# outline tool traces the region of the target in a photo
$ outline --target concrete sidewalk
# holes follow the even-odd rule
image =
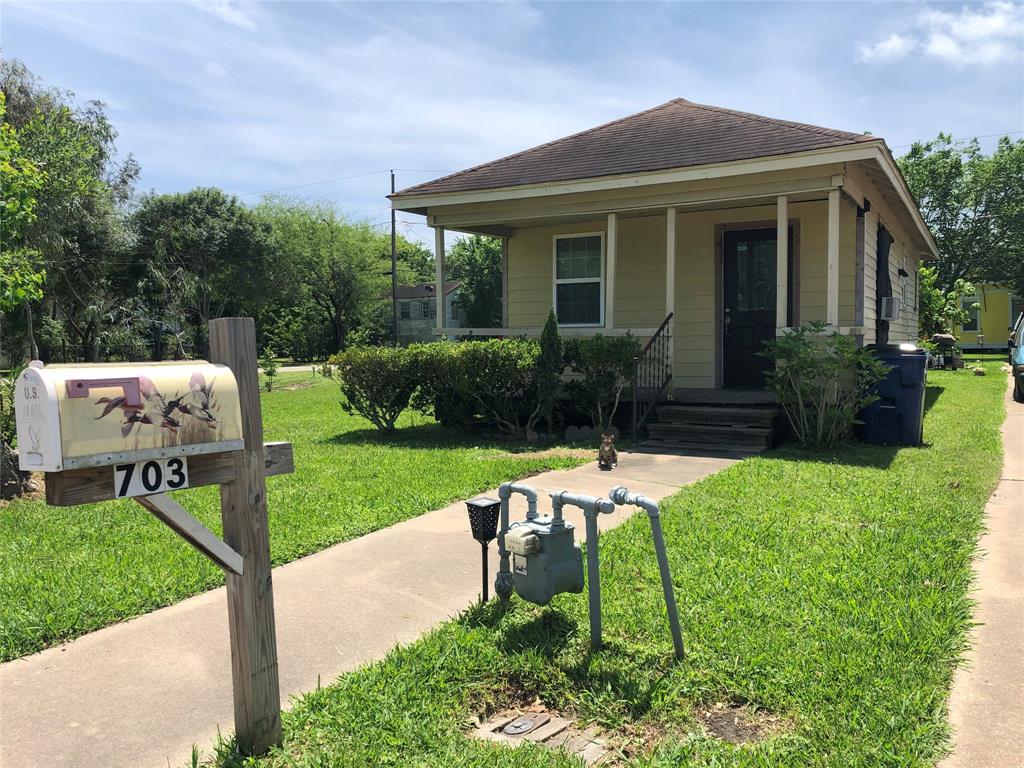
[[[975,598],[977,602],[974,618],[979,624],[972,633],[970,650],[955,675],[949,703],[949,715],[953,731],[954,749],[951,755],[940,763],[941,768],[1019,768],[1024,765],[1024,404],[1014,403],[1007,389],[1007,417],[1002,428],[1004,457],[1004,466],[999,485],[987,504],[985,521],[986,531],[978,543],[981,554],[975,561]]]
[[[120,768],[177,768],[187,763],[193,743],[208,751],[218,728],[226,734],[234,730],[225,590],[221,588],[0,667],[0,765],[4,768]],[[274,569],[274,586],[282,703],[365,663],[383,657],[394,645],[407,643],[472,604],[478,596],[480,581],[479,545],[471,538],[464,504],[459,502]],[[618,483],[657,499],[736,462],[730,459],[622,453],[617,471],[600,473],[594,462],[573,470],[542,473],[526,481],[540,491],[567,490],[603,496]],[[633,510],[623,509],[600,519],[603,530],[620,524]],[[514,506],[513,519],[522,519],[526,509],[520,498]],[[582,516],[567,508],[567,517],[582,528]]]

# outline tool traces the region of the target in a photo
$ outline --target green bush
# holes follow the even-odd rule
[[[568,383],[569,396],[576,400],[587,412],[594,428],[607,429],[611,427],[624,390],[630,383],[633,374],[634,358],[640,353],[641,347],[639,341],[631,335],[619,336],[606,336],[599,334],[589,338],[570,339],[567,345],[566,356],[570,369],[576,375]]]
[[[410,352],[417,360],[419,386],[412,402],[414,408],[432,414],[443,423],[466,429],[481,421],[509,434],[522,435],[531,416],[536,410],[535,376],[540,349],[536,342],[524,339],[491,339],[483,341],[439,342],[411,346]]]
[[[854,338],[834,332],[826,333],[825,323],[815,322],[788,331],[774,340],[765,343],[765,352],[759,353],[775,361],[775,368],[766,375],[768,387],[777,397],[785,412],[797,440],[806,447],[823,450],[832,448],[850,437],[859,411],[877,399],[873,392],[876,385],[891,368],[882,363],[868,350],[859,346]]]
[[[351,347],[333,356],[329,361],[340,384],[343,395],[342,408],[349,413],[357,413],[367,419],[381,431],[393,431],[398,417],[407,406],[419,382],[417,367],[418,357],[411,349],[396,347]]]
[[[563,343],[559,335],[556,316],[553,307],[549,312],[541,337],[534,379],[536,406],[528,419],[526,427],[528,433],[533,431],[536,424],[543,418],[549,434],[554,434],[557,419],[556,406],[562,387],[562,378],[565,367]]]

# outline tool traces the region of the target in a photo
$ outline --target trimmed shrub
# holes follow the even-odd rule
[[[850,438],[860,410],[878,400],[873,390],[891,368],[880,361],[867,349],[859,346],[854,338],[834,332],[826,333],[827,326],[819,321],[803,325],[765,343],[765,352],[758,353],[775,361],[775,369],[766,374],[768,388],[775,394],[784,410],[797,440],[806,447],[821,450],[829,449]]]
[[[523,339],[490,339],[483,341],[439,342],[417,345],[409,348],[417,360],[420,384],[412,402],[413,407],[426,413],[432,413],[442,423],[466,429],[481,421],[509,434],[522,435],[529,420],[536,408],[535,375],[540,349],[536,342]]]
[[[347,413],[357,413],[367,419],[381,431],[393,431],[398,417],[407,406],[418,384],[417,355],[405,348],[397,347],[351,347],[329,359],[344,396],[341,406]]]
[[[589,338],[570,339],[567,343],[566,356],[570,369],[576,376],[567,383],[570,397],[576,400],[588,413],[593,427],[606,430],[611,427],[625,388],[630,385],[633,372],[634,359],[641,351],[640,341],[631,335],[619,336],[605,336],[599,334]]]

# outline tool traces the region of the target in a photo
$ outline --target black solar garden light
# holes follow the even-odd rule
[[[470,524],[473,537],[481,544],[482,560],[482,601],[486,602],[489,598],[488,589],[488,548],[489,542],[496,538],[499,518],[500,504],[499,500],[486,497],[480,497],[466,502],[468,510]]]

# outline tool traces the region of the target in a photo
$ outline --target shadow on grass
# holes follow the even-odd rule
[[[468,432],[436,423],[425,423],[398,428],[391,432],[385,432],[372,428],[353,430],[324,438],[321,442],[338,445],[367,446],[374,445],[418,449],[479,448],[500,450],[512,454],[528,454],[556,447],[561,448],[594,449],[595,455],[601,440],[567,442],[555,439],[543,439],[537,442],[530,442],[525,439],[493,432],[479,431]],[[623,450],[630,445],[630,441],[624,441],[616,446]]]
[[[930,385],[926,387],[924,409],[926,414],[934,405],[939,398],[945,391],[945,387],[934,385]]]
[[[533,651],[551,660],[564,648],[567,641],[576,632],[576,624],[558,609],[548,608],[527,622],[513,626],[503,633],[496,644],[499,650],[507,654]]]

